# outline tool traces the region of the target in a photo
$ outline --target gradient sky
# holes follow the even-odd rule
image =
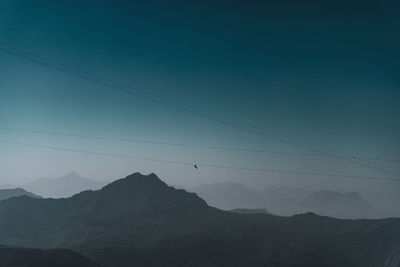
[[[399,4],[394,1],[280,1],[262,4],[258,1],[118,1],[46,1],[2,0],[0,4],[0,43],[69,65],[75,69],[86,71],[175,100],[342,152],[371,157],[400,159],[400,67],[400,21]],[[251,148],[295,152],[310,152],[303,149],[237,129],[142,98],[124,94],[100,85],[0,51],[0,127],[6,127],[193,144]],[[0,130],[0,140],[12,141],[77,149],[198,163],[201,170],[195,171],[193,167],[58,151],[0,143],[0,183],[23,183],[41,177],[57,177],[74,170],[89,178],[105,180],[122,177],[134,171],[155,172],[170,183],[188,186],[217,181],[236,181],[254,186],[266,184],[287,184],[311,187],[355,190],[367,188],[400,190],[400,183],[376,182],[341,178],[304,176],[201,168],[201,163],[263,168],[399,178],[400,162],[384,162],[392,169],[392,174],[371,169],[341,160],[175,147],[22,133]]]

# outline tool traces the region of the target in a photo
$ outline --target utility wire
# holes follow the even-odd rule
[[[196,163],[199,169],[203,167],[208,168],[227,169],[245,171],[265,172],[274,173],[307,176],[329,177],[342,178],[352,179],[373,180],[400,182],[400,179],[383,177],[373,176],[348,175],[344,174],[337,174],[327,173],[311,172],[295,171],[274,169],[268,168],[259,168],[241,167],[233,166],[202,163]],[[188,166],[194,167],[194,163],[182,161],[171,160],[167,160],[155,158],[142,157],[136,156],[131,156],[119,154],[100,152],[84,150],[67,148],[55,146],[42,145],[27,143],[18,142],[12,141],[0,140],[0,143],[31,147],[54,150],[77,153],[89,154],[108,157],[118,158],[131,159],[155,162]]]
[[[400,173],[388,170],[386,166],[378,163],[365,162],[363,159],[355,159],[348,155],[343,153],[338,153],[324,147],[302,141],[296,138],[293,138],[271,130],[255,126],[251,124],[240,122],[234,119],[199,108],[194,106],[161,96],[152,93],[132,86],[126,86],[111,80],[104,78],[92,73],[77,69],[75,69],[65,64],[41,57],[36,56],[27,51],[11,47],[3,43],[0,43],[0,49],[7,53],[11,54],[48,67],[100,84],[114,90],[131,95],[140,96],[164,105],[168,105],[185,112],[200,116],[219,123],[238,129],[261,136],[268,137],[287,144],[292,145],[315,152],[333,156],[343,156],[348,159],[353,163],[381,171],[393,174],[398,174]]]
[[[350,156],[340,156],[325,154],[314,154],[297,152],[277,151],[257,149],[250,148],[228,147],[223,146],[203,145],[188,144],[182,143],[165,142],[149,140],[135,139],[112,137],[89,135],[66,133],[50,131],[36,130],[17,128],[4,127],[0,127],[0,131],[7,131],[28,133],[45,135],[56,136],[76,137],[81,138],[100,140],[105,140],[122,142],[133,143],[140,143],[157,145],[161,145],[182,147],[195,148],[226,151],[245,152],[261,153],[270,154],[277,154],[297,156],[312,157],[316,157],[342,159],[358,159],[376,161],[396,162],[400,162],[400,159],[378,158],[359,156],[354,155]]]

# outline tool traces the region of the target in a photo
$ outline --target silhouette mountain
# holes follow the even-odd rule
[[[97,262],[112,267],[145,266],[192,266],[196,267],[205,266],[237,267],[248,266],[274,266],[279,267],[300,266],[365,267],[392,266],[399,267],[400,235],[400,219],[370,220],[340,220],[308,213],[291,217],[280,217],[267,214],[254,214],[248,215],[223,211],[209,206],[195,194],[170,187],[153,174],[147,176],[136,173],[123,179],[118,180],[97,191],[84,191],[70,198],[58,199],[35,199],[24,196],[11,198],[0,202],[0,242],[7,245],[40,248],[53,248],[58,247],[72,249]]]
[[[12,189],[0,189],[0,201],[13,197],[19,196],[23,196],[23,195],[35,198],[41,198],[41,196],[36,195],[25,190],[21,188],[14,188]]]
[[[41,178],[30,183],[21,186],[25,189],[29,191],[47,198],[61,198],[70,197],[75,194],[87,190],[95,190],[100,188],[105,185],[103,182],[96,181],[82,177],[75,172],[71,172],[65,176],[58,178],[53,179],[47,178]]]
[[[5,267],[15,267],[19,266],[28,267],[74,267],[100,267],[100,265],[88,259],[77,253],[70,250],[60,249],[43,250],[37,249],[20,248],[0,246],[0,266]]]

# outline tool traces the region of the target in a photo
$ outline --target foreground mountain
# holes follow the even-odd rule
[[[8,245],[47,248],[61,247],[72,249],[97,262],[111,267],[146,266],[218,266],[225,267],[264,266],[287,267],[291,266],[374,267],[383,266],[400,267],[400,219],[372,220],[342,220],[319,216],[309,213],[291,217],[281,217],[265,214],[254,214],[246,215],[223,211],[210,207],[195,194],[169,187],[154,174],[146,176],[137,173],[112,183],[97,191],[86,191],[66,199],[33,199],[25,196],[13,198],[0,202],[0,243]]]
[[[37,249],[19,248],[0,246],[0,266],[3,267],[56,267],[100,267],[100,265],[82,256],[77,253],[70,250],[61,249],[43,250]]]
[[[36,195],[25,190],[21,188],[15,188],[11,189],[0,189],[0,201],[13,197],[20,196],[26,196],[36,198],[41,198],[41,196]]]
[[[96,190],[101,188],[105,184],[102,182],[96,181],[79,176],[75,171],[69,174],[60,178],[53,179],[47,178],[42,178],[21,186],[25,189],[29,191],[47,198],[61,198],[70,197],[75,194],[87,190]]]

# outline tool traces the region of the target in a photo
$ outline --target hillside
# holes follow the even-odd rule
[[[223,211],[210,207],[195,194],[170,187],[153,174],[146,176],[136,173],[123,179],[118,180],[97,191],[86,191],[67,199],[34,199],[26,197],[17,197],[0,202],[0,244],[47,248],[60,247],[72,249],[98,262],[111,267],[146,266],[224,266],[228,267],[261,266],[309,266],[372,267],[385,266],[386,262],[391,261],[393,267],[399,267],[400,263],[396,253],[400,250],[400,219],[374,220],[342,220],[318,216],[310,213],[291,217],[279,217],[266,214],[256,214],[246,215]]]
[[[93,190],[100,189],[105,184],[102,182],[96,181],[82,177],[75,172],[72,172],[63,177],[57,178],[41,178],[30,183],[21,186],[25,189],[29,191],[47,198],[61,198],[70,197],[73,195],[86,190]]]

